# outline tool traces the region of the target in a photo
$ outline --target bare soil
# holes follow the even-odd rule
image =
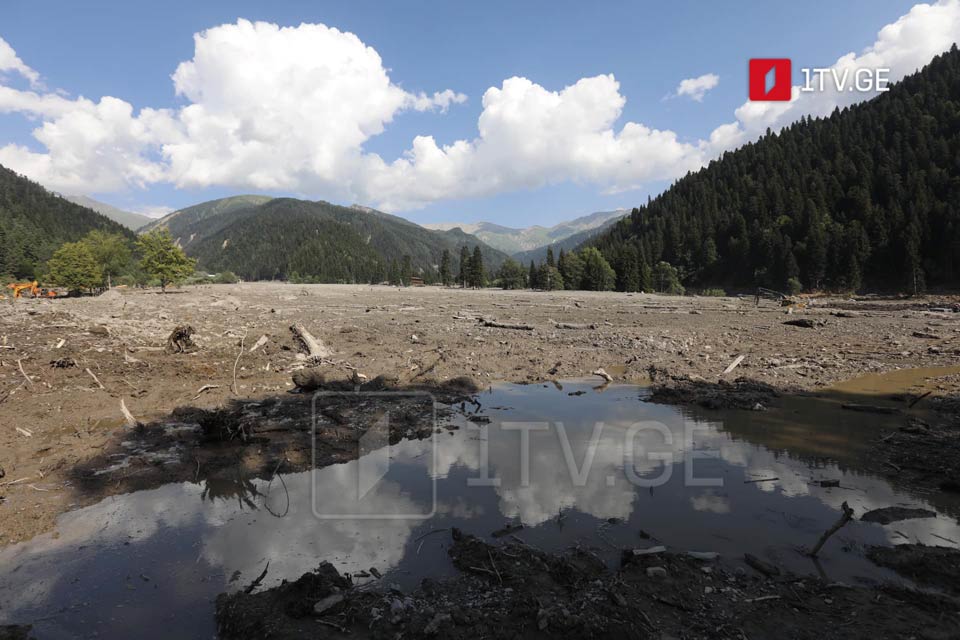
[[[221,473],[227,466],[265,478],[281,464],[296,468],[306,464],[303,432],[310,419],[308,401],[287,394],[296,388],[290,375],[309,365],[288,327],[299,321],[334,351],[318,368],[337,385],[384,382],[401,389],[430,389],[449,402],[493,381],[529,382],[591,375],[601,367],[615,380],[657,384],[676,396],[666,401],[723,407],[727,397],[737,399],[733,406],[752,409],[783,394],[839,388],[845,393],[885,394],[903,406],[921,397],[926,406],[943,408],[950,424],[956,422],[960,384],[958,361],[960,350],[960,313],[951,312],[958,298],[864,299],[821,299],[791,313],[768,300],[755,307],[753,298],[712,298],[581,292],[546,292],[253,283],[188,287],[170,292],[114,290],[95,298],[5,301],[0,317],[0,546],[26,539],[51,528],[58,514],[110,495],[162,482]],[[259,423],[259,436],[206,446],[195,426],[221,418],[236,426],[245,420]],[[909,368],[925,371],[878,390],[832,387],[843,380]],[[329,415],[323,462],[357,454]],[[191,326],[193,346],[172,354],[167,339],[176,326]],[[147,429],[132,429],[124,424],[121,401]],[[953,487],[951,478],[929,477],[929,486]],[[783,324],[799,318],[813,319],[813,329]],[[489,322],[532,326],[532,330],[498,328]],[[914,433],[917,446],[931,447],[930,439]],[[731,373],[722,373],[741,354],[744,360]],[[960,459],[941,446],[939,455],[946,460]]]

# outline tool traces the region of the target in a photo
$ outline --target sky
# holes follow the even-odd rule
[[[157,3],[6,0],[0,6],[0,163],[62,193],[87,195],[121,208],[155,215],[206,200],[242,193],[264,193],[371,206],[423,223],[489,221],[515,227],[552,224],[595,211],[635,207],[717,156],[806,115],[820,116],[876,93],[794,91],[792,102],[747,102],[747,68],[750,57],[791,57],[794,86],[801,83],[800,67],[888,68],[891,81],[913,72],[960,38],[960,0],[923,4],[885,0],[789,3],[611,2],[597,3],[542,1],[465,3],[444,1],[247,2],[243,0]]]

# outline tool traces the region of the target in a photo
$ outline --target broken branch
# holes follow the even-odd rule
[[[816,558],[820,550],[828,539],[837,531],[844,526],[853,518],[854,511],[845,500],[841,506],[843,512],[840,518],[834,525],[823,534],[815,546],[808,555]]]

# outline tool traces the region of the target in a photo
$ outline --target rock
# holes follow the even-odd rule
[[[757,571],[769,577],[780,575],[780,569],[774,565],[758,558],[749,553],[744,556],[746,564]]]
[[[319,615],[324,613],[344,601],[345,597],[342,593],[334,593],[317,602],[314,606],[314,612]]]
[[[800,318],[783,322],[784,325],[795,326],[803,328],[815,328],[819,325],[812,320],[807,318]]]
[[[322,389],[326,383],[326,378],[323,372],[314,368],[306,368],[295,371],[292,376],[293,383],[302,391],[308,392]]]
[[[667,575],[667,570],[663,567],[657,566],[655,567],[649,567],[646,569],[646,573],[649,578],[665,578]]]
[[[452,617],[450,614],[442,613],[438,613],[433,618],[426,626],[423,632],[427,635],[434,635],[438,633],[442,625],[446,622],[452,621]]]
[[[923,518],[932,518],[937,516],[936,512],[919,508],[887,507],[866,512],[860,517],[861,521],[877,523],[884,525],[903,520]]]

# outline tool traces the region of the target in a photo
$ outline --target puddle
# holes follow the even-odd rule
[[[0,623],[33,623],[37,638],[215,637],[214,600],[218,593],[245,587],[270,563],[263,587],[294,578],[328,559],[342,572],[355,573],[375,567],[385,582],[409,591],[423,578],[456,574],[446,552],[450,526],[487,538],[507,522],[524,524],[514,535],[546,551],[581,544],[615,566],[622,549],[664,544],[671,550],[718,551],[723,561],[737,566],[746,551],[802,574],[822,571],[829,579],[855,583],[900,579],[864,558],[864,545],[912,542],[945,546],[960,540],[960,527],[943,509],[899,491],[880,478],[860,473],[846,458],[889,417],[855,414],[803,398],[806,420],[798,420],[799,406],[765,412],[704,413],[642,402],[646,390],[632,385],[610,385],[599,391],[583,380],[555,385],[499,385],[478,396],[475,411],[491,422],[463,420],[461,430],[378,450],[356,461],[266,481],[180,483],[112,498],[61,517],[55,532],[0,550]],[[843,500],[861,514],[871,509],[895,505],[935,509],[939,517],[886,525],[852,522],[829,541],[817,566],[795,549],[811,545],[837,518]],[[815,480],[839,480],[839,488],[821,488]],[[366,519],[335,517],[347,513],[388,518]],[[358,501],[358,477],[369,491]],[[530,456],[522,455],[526,437]]]

